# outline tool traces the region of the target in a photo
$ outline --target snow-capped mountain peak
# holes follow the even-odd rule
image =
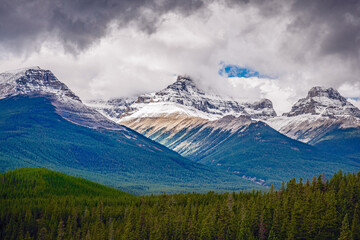
[[[297,101],[293,106],[290,112],[278,117],[267,119],[266,123],[275,129],[289,137],[305,142],[313,142],[319,139],[327,133],[335,129],[360,128],[360,110],[348,101],[336,90],[332,88],[314,87],[309,90],[306,98],[303,98]]]
[[[199,94],[205,94],[204,92],[199,89],[191,78],[187,76],[178,76],[176,82],[170,85],[165,89],[162,91],[171,90],[181,92],[195,92]]]
[[[0,99],[11,97],[19,95],[23,96],[38,97],[44,97],[51,100],[51,104],[55,107],[56,112],[65,119],[76,124],[91,128],[103,128],[115,130],[123,130],[125,128],[108,119],[94,109],[90,108],[82,103],[79,97],[72,92],[65,84],[58,80],[54,74],[49,70],[45,70],[38,67],[29,67],[26,68],[0,73]]]
[[[177,111],[188,116],[204,118],[210,120],[216,120],[228,115],[239,116],[247,116],[258,119],[266,119],[270,117],[277,116],[269,99],[263,99],[254,103],[241,102],[233,99],[224,97],[208,92],[201,90],[191,78],[187,76],[178,76],[177,80],[172,84],[160,91],[153,93],[145,94],[141,95],[131,103],[125,100],[117,101],[112,100],[105,102],[90,102],[89,105],[94,107],[105,115],[114,120],[118,119],[129,120],[133,118],[150,117],[154,117],[162,115],[167,112],[173,114]],[[121,103],[116,105],[112,103]]]
[[[319,86],[315,86],[310,89],[308,93],[308,98],[319,97],[326,97],[332,99],[337,99],[342,101],[346,101],[346,99],[340,95],[340,93],[336,90],[330,87],[331,88],[327,88]]]
[[[306,114],[326,116],[330,117],[345,116],[349,116],[360,117],[360,113],[359,109],[346,100],[338,91],[332,88],[314,87],[310,89],[306,98],[303,98],[294,104],[290,112],[283,115],[288,117],[301,115]]]
[[[44,70],[37,66],[37,67],[26,68],[0,73],[0,99],[11,96],[20,95],[32,95],[36,94],[41,95],[46,95],[50,94],[55,96],[59,98],[69,98],[81,102],[80,98],[71,91],[64,83],[60,82],[50,70]]]

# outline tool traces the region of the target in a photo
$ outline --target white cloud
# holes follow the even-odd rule
[[[37,65],[52,71],[82,98],[114,97],[131,95],[159,90],[174,81],[174,74],[187,74],[196,79],[203,89],[211,88],[219,93],[239,98],[249,98],[253,100],[263,97],[271,99],[278,113],[288,111],[293,103],[300,97],[305,97],[307,92],[312,86],[319,85],[338,88],[345,97],[360,97],[360,86],[356,83],[360,72],[352,62],[347,62],[334,55],[320,58],[317,53],[320,46],[306,35],[320,30],[311,26],[302,32],[292,30],[289,26],[294,19],[291,15],[281,15],[273,17],[265,16],[256,8],[246,5],[230,8],[218,3],[212,3],[206,8],[187,17],[183,17],[174,13],[167,13],[159,24],[156,31],[150,35],[129,24],[126,28],[116,28],[114,23],[109,29],[109,33],[96,44],[76,56],[66,52],[58,42],[45,42],[40,49],[25,57],[4,54],[0,59],[0,70],[4,71],[16,68]],[[278,77],[276,79],[225,79],[218,75],[220,61],[253,69],[265,75]],[[347,80],[344,84],[343,79]]]

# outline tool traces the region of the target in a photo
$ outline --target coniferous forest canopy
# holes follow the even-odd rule
[[[206,194],[192,193],[167,195],[134,196],[124,192],[82,179],[44,169],[32,168],[24,168],[1,174],[0,195],[0,239],[360,239],[360,212],[359,208],[360,186],[360,173],[344,173],[340,171],[330,178],[321,175],[310,180],[293,179],[282,186],[280,190],[276,190],[272,187],[268,192],[255,191],[249,192],[218,193],[210,192]]]

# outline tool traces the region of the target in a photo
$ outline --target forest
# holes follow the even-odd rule
[[[343,173],[339,171],[329,178],[323,174],[310,180],[294,179],[282,184],[281,188],[277,190],[272,186],[268,191],[218,193],[211,191],[205,194],[195,193],[188,193],[136,196],[83,179],[40,168],[23,168],[0,174],[0,239],[151,239],[360,239],[360,212],[359,208],[360,186],[360,173]]]

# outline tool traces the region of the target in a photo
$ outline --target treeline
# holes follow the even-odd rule
[[[120,192],[104,195],[105,187],[99,193],[97,185],[91,185],[90,190],[80,192],[75,180],[66,188],[67,195],[58,190],[55,195],[43,194],[51,191],[51,184],[46,186],[46,182],[51,181],[53,173],[55,179],[59,179],[60,174],[48,171],[46,179],[38,176],[32,180],[29,174],[23,179],[21,172],[14,172],[1,175],[0,204],[0,239],[164,239],[360,239],[360,212],[359,208],[360,186],[360,174],[344,174],[340,171],[329,180],[322,176],[304,182],[293,179],[276,191],[272,188],[266,193],[257,191],[219,194],[212,192],[201,194],[196,193],[134,197]],[[11,193],[16,189],[22,189],[21,198]],[[88,186],[86,181],[79,184]],[[87,196],[88,191],[94,193]],[[76,190],[82,194],[77,195]],[[70,191],[73,187],[76,191]]]

